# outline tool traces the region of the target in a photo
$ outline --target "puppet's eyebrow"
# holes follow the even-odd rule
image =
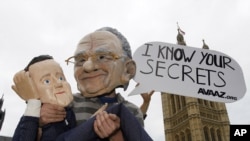
[[[40,80],[42,81],[44,78],[51,76],[52,75],[48,73],[44,75],[43,75]]]
[[[73,56],[76,56],[81,55],[86,53],[86,51],[82,51],[77,53]]]
[[[87,54],[91,52],[91,53],[112,53],[112,50],[111,50],[104,48],[100,48],[96,49],[94,51],[90,51],[90,52],[85,50],[82,51],[77,53],[77,54],[74,55],[76,56],[84,54]]]
[[[101,48],[97,49],[93,52],[98,53],[111,53],[112,51],[107,49]]]

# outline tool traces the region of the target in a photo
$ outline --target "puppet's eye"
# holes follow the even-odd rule
[[[44,84],[50,84],[50,80],[44,80]]]
[[[97,60],[100,61],[106,61],[113,60],[113,56],[112,56],[109,54],[97,54],[96,57]]]
[[[64,81],[65,80],[63,76],[60,76],[59,79],[60,81]]]

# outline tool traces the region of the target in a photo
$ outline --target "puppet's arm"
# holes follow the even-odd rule
[[[12,140],[15,141],[36,141],[37,137],[38,130],[39,124],[40,110],[41,104],[40,100],[32,99],[27,101],[27,106],[24,114],[21,118],[18,124],[16,129]]]
[[[13,137],[13,141],[36,141],[39,124],[40,111],[41,107],[41,101],[37,99],[39,99],[38,92],[37,92],[32,80],[29,75],[29,73],[23,70],[18,72],[17,72],[13,78],[14,84],[13,86],[12,84],[12,89],[16,92],[19,97],[26,101],[27,105],[24,114],[21,118],[18,124]]]

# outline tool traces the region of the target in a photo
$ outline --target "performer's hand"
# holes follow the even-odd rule
[[[102,112],[106,110],[108,106],[108,103],[105,103],[102,107],[97,110],[91,117],[95,116],[96,115],[100,112]]]
[[[96,115],[96,119],[94,123],[94,129],[96,133],[100,138],[104,138],[109,137],[117,131],[120,127],[120,118],[118,117],[114,114],[109,114],[105,111],[101,112],[100,112]]]
[[[23,70],[18,72],[14,75],[13,79],[14,83],[14,85],[12,85],[12,89],[24,100],[26,101],[30,99],[39,99],[39,97],[36,87],[33,82],[33,81],[29,75],[29,72],[26,72]]]
[[[115,132],[115,133],[110,136],[112,137],[109,137],[109,141],[124,141],[123,133],[122,132],[120,128],[119,130]]]
[[[59,106],[57,105],[46,103],[44,103],[41,108],[40,113],[40,120],[39,122],[40,126],[46,125],[46,124],[54,122],[58,122],[64,120],[66,116],[66,112],[64,108],[64,107]]]

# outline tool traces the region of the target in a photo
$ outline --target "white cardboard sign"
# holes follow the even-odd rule
[[[134,53],[133,58],[136,62],[137,67],[134,79],[139,85],[128,95],[134,95],[139,94],[153,90],[160,92],[165,92],[178,95],[187,96],[220,102],[233,102],[242,98],[246,92],[246,86],[241,68],[235,60],[229,56],[223,53],[211,50],[178,45],[161,42],[149,42],[139,47]]]

